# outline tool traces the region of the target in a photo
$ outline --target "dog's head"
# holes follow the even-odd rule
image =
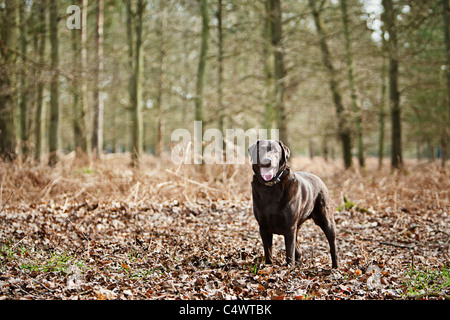
[[[286,167],[286,162],[290,155],[290,151],[288,147],[284,145],[281,141],[275,140],[259,140],[251,146],[250,146],[248,150],[253,169],[256,175],[259,175],[264,181],[268,182],[274,179],[282,169]]]

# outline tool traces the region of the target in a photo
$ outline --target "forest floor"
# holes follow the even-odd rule
[[[302,225],[300,237],[302,256],[302,263],[291,268],[285,265],[283,237],[274,237],[274,265],[263,265],[263,252],[257,224],[252,212],[250,179],[252,175],[250,165],[206,165],[201,173],[197,166],[176,166],[152,157],[144,157],[139,170],[132,170],[125,155],[106,156],[100,160],[80,163],[69,153],[53,168],[16,163],[10,164],[0,163],[0,299],[448,299],[450,294],[450,234],[449,173],[441,170],[437,164],[408,160],[403,172],[391,172],[388,162],[378,171],[376,159],[368,159],[366,169],[355,168],[345,171],[337,162],[326,162],[321,159],[294,158],[289,163],[295,171],[308,171],[319,175],[329,187],[334,203],[340,261],[340,268],[332,271],[327,241],[321,231],[311,220]]]

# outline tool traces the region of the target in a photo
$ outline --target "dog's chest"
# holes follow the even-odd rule
[[[261,188],[253,189],[253,206],[255,217],[262,228],[268,229],[277,234],[283,234],[288,230],[290,230],[295,223],[298,216],[298,209],[295,203],[291,203],[291,199],[285,189],[276,187],[272,187],[270,188]]]

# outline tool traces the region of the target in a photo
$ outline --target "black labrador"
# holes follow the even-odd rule
[[[299,247],[297,243],[297,237],[301,223],[310,218],[323,230],[329,243],[333,269],[338,267],[338,260],[336,250],[336,228],[333,213],[330,207],[328,189],[320,178],[312,174],[304,172],[292,172],[287,163],[287,159],[290,155],[290,149],[280,141],[274,140],[259,140],[248,149],[254,173],[252,184],[253,210],[260,227],[260,233],[263,243],[266,264],[272,264],[272,242],[273,234],[280,234],[284,236],[285,242],[287,264],[291,264],[295,261],[299,261],[300,257]]]

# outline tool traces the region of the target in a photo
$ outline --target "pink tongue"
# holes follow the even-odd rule
[[[262,167],[261,170],[261,174],[262,178],[266,181],[271,181],[274,176],[274,168],[266,168]]]

